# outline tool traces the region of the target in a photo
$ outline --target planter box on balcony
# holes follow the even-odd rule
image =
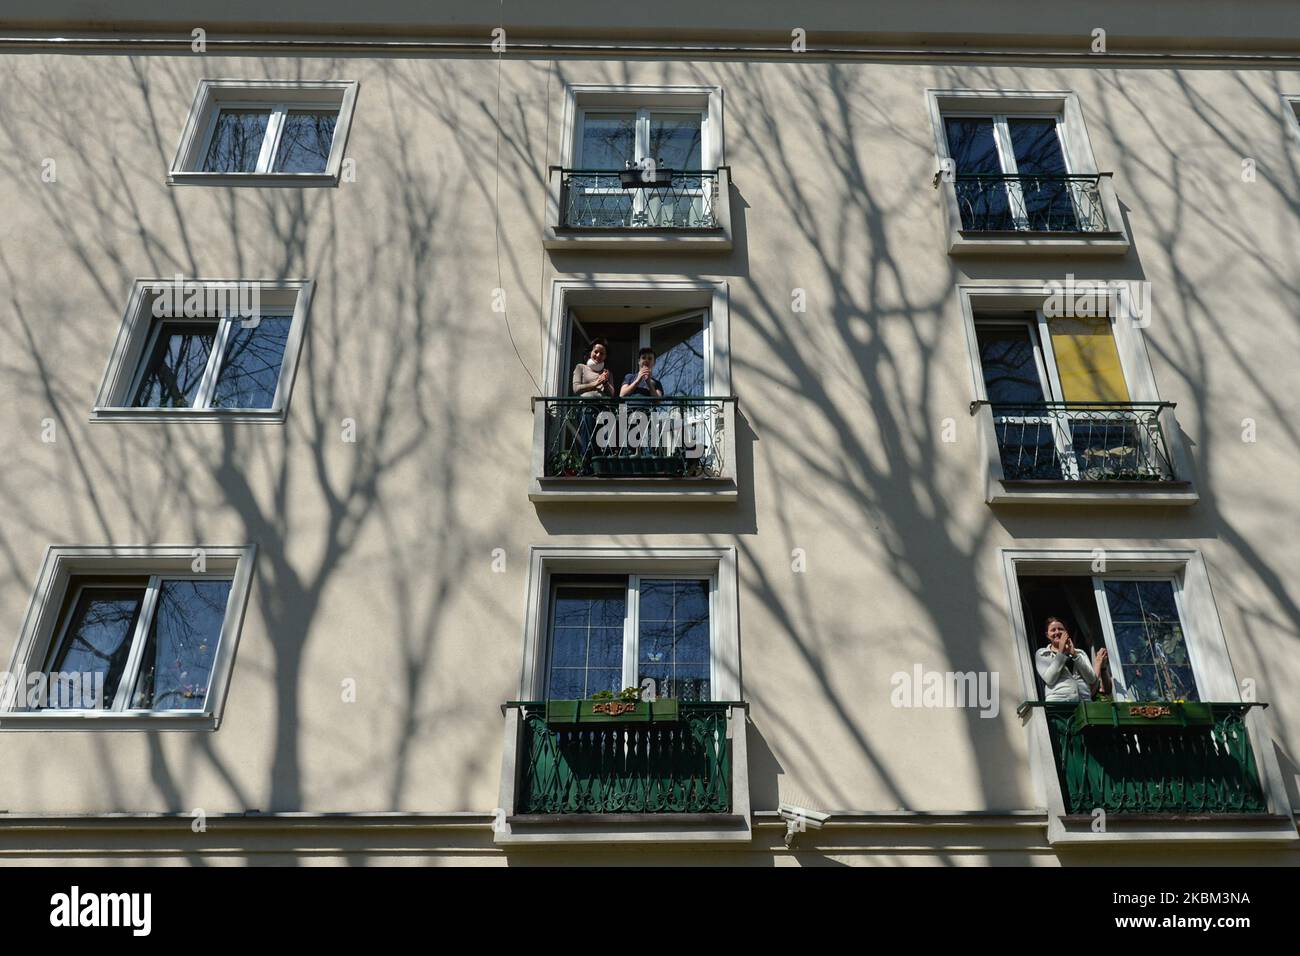
[[[676,722],[678,718],[678,703],[676,699],[628,702],[616,700],[550,700],[546,702],[546,723],[551,726],[562,726],[582,724],[617,723],[623,724]]]
[[[601,476],[670,477],[682,477],[685,473],[685,460],[678,456],[635,456],[592,456],[591,463],[595,474]]]
[[[1139,702],[1117,701],[1091,701],[1080,703],[1073,715],[1070,728],[1072,734],[1089,728],[1144,727],[1177,729],[1192,726],[1209,726],[1215,724],[1211,706],[1200,702]]]

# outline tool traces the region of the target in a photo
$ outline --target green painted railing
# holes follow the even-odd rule
[[[1268,811],[1244,719],[1250,703],[1209,703],[1213,724],[1183,727],[1166,724],[1080,727],[1074,722],[1076,703],[1048,703],[1044,705],[1067,814],[1091,814],[1097,807],[1116,814],[1236,814]]]
[[[652,813],[730,813],[731,757],[726,728],[730,703],[680,702],[677,723],[604,724],[551,727],[546,723],[544,702],[529,702],[522,705],[524,723],[520,783],[515,812],[527,814]]]

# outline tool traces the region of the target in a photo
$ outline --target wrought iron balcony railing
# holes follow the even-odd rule
[[[640,169],[613,171],[561,169],[560,226],[566,229],[610,230],[615,229],[712,230],[719,227],[717,212],[719,195],[717,171],[685,171],[658,169],[653,179],[643,179]]]
[[[962,228],[966,232],[1063,233],[1105,233],[1115,231],[1115,227],[1107,222],[1101,187],[1102,174],[1084,175],[958,175],[953,177]]]
[[[1162,410],[1175,407],[1169,402],[1047,402],[1012,404],[978,402],[973,405],[990,404],[1005,481],[1125,481],[1158,482],[1176,480],[1171,455],[1160,418]]]
[[[696,397],[589,399],[577,397],[546,397],[533,400],[544,405],[545,432],[542,478],[722,478],[726,470],[724,434],[727,404],[736,402],[733,397]]]
[[[731,809],[731,747],[727,732],[730,703],[681,701],[678,705],[679,720],[669,723],[605,723],[556,727],[548,724],[544,702],[523,703],[523,734],[516,808],[522,814],[677,813],[728,813]]]
[[[1076,716],[1077,703],[1048,703],[1044,706],[1067,814],[1089,815],[1098,807],[1110,814],[1175,814],[1202,815],[1267,813],[1267,807],[1244,717],[1252,703],[1214,703],[1203,705],[1210,712],[1209,722],[1184,726],[1154,723],[1148,725],[1080,726]]]

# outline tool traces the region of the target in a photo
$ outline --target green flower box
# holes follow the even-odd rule
[[[1079,704],[1072,717],[1070,729],[1074,733],[1090,728],[1143,727],[1182,728],[1192,726],[1213,726],[1214,716],[1210,705],[1202,702],[1173,702],[1087,701]]]
[[[675,722],[679,719],[678,710],[678,701],[674,699],[629,702],[614,699],[610,700],[547,700],[546,705],[546,721],[548,725],[557,726],[606,723],[660,723]]]

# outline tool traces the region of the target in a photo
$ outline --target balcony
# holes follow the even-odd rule
[[[983,412],[985,433],[990,447],[990,502],[1050,499],[1065,501],[1106,500],[1116,503],[1147,501],[1190,504],[1198,499],[1168,438],[1177,431],[1173,402],[1046,402],[1007,404],[978,401],[971,405],[972,414]]]
[[[545,701],[519,701],[507,703],[507,746],[502,797],[507,816],[496,842],[632,842],[672,840],[732,841],[750,839],[744,705],[738,702],[676,702],[676,714],[666,719],[631,715],[629,719],[610,718],[602,722],[576,723],[555,714]]]
[[[578,248],[658,250],[691,249],[725,251],[731,248],[729,167],[703,171],[657,170],[651,179],[644,178],[641,170],[586,170],[549,167],[550,187],[544,246],[551,249]]]
[[[1098,807],[1109,814],[1227,818],[1245,815],[1267,815],[1268,808],[1244,716],[1255,703],[1094,703],[1052,703],[1027,705],[1044,707],[1066,814],[1089,818]]]
[[[945,186],[950,253],[977,252],[1122,253],[1130,247],[1109,173],[1081,175],[988,175],[960,174],[950,177],[936,176],[936,184]]]
[[[735,397],[694,397],[599,399],[568,397],[534,397],[534,461],[530,499],[598,500],[615,497],[621,500],[654,500],[666,497],[735,499]]]

